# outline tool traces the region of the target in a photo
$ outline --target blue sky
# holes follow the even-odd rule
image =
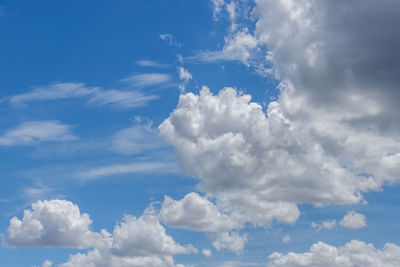
[[[169,1],[69,1],[1,2],[0,83],[0,182],[0,230],[2,242],[0,249],[0,266],[362,266],[396,266],[400,265],[399,228],[400,129],[398,125],[399,71],[396,28],[398,4],[395,0],[355,2],[330,1],[264,0],[253,1],[235,0],[189,1],[173,0]]]

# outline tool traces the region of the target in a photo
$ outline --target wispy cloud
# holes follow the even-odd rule
[[[166,173],[177,172],[177,168],[174,163],[168,162],[136,162],[138,163],[124,164],[117,164],[106,166],[96,167],[81,171],[77,172],[75,176],[82,180],[87,180],[98,179],[107,176],[127,174],[138,173],[159,173],[161,172]]]
[[[127,77],[121,80],[122,82],[126,82],[135,87],[142,87],[160,85],[164,85],[171,81],[171,77],[167,74],[163,73],[149,73],[145,74],[138,74]]]
[[[160,97],[157,95],[146,95],[138,91],[125,91],[111,90],[107,90],[98,92],[91,97],[89,101],[90,103],[98,105],[110,105],[121,108],[133,108],[147,105],[147,103]]]
[[[150,60],[140,60],[135,62],[138,66],[147,67],[166,68],[167,68],[171,66],[172,65],[166,64],[165,64]]]
[[[26,102],[35,101],[43,101],[63,99],[81,97],[93,94],[100,89],[94,87],[92,88],[86,87],[86,85],[82,83],[54,83],[43,87],[35,87],[34,89],[27,93],[15,95],[10,98],[10,103],[15,106],[21,105]]]
[[[149,101],[160,98],[158,95],[147,95],[141,92],[137,91],[108,90],[104,90],[98,87],[88,87],[82,83],[54,83],[43,87],[36,87],[28,93],[21,94],[12,96],[9,101],[14,106],[20,106],[27,102],[36,101],[48,101],[73,98],[88,97],[88,103],[96,105],[108,105],[120,108],[133,108],[146,105]]]
[[[33,144],[33,143],[45,141],[70,141],[79,139],[71,133],[71,126],[69,125],[62,124],[57,121],[29,121],[21,124],[15,128],[4,133],[0,138],[0,146],[25,145]]]

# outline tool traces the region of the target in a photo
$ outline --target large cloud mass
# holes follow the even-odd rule
[[[257,41],[257,46],[248,47],[245,52],[253,59],[261,51],[254,48],[265,48],[267,52],[261,65],[272,67],[265,71],[281,81],[279,87],[281,91],[278,101],[270,102],[266,112],[247,95],[239,93],[234,88],[225,88],[214,96],[206,87],[197,95],[190,93],[181,95],[177,107],[159,127],[162,137],[174,147],[184,168],[188,174],[201,179],[200,189],[216,197],[217,206],[225,211],[242,216],[247,221],[257,224],[268,224],[274,219],[280,222],[293,223],[300,214],[296,205],[300,203],[325,204],[349,204],[361,202],[363,192],[379,190],[383,184],[397,181],[400,175],[400,148],[398,120],[400,95],[398,91],[400,63],[396,48],[400,42],[396,27],[400,21],[395,11],[399,9],[399,1],[338,1],[258,0],[254,9],[254,15],[257,20],[255,30],[251,32],[244,26],[226,38],[226,46],[234,46],[234,38],[242,31]]]

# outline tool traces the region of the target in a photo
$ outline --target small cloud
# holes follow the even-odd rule
[[[172,65],[166,64],[165,64],[150,60],[140,60],[135,62],[138,66],[147,67],[166,68],[167,68],[171,66]]]
[[[367,226],[366,220],[366,216],[362,214],[358,213],[357,213],[354,211],[348,211],[341,221],[338,223],[342,226],[347,228],[356,229],[362,228]]]
[[[77,140],[78,138],[71,133],[71,125],[62,124],[57,121],[28,121],[30,122],[25,122],[13,129],[8,131],[1,136],[0,137],[0,146],[26,145],[30,145],[35,143],[49,141],[57,142],[61,142]]]
[[[282,240],[282,243],[289,243],[291,241],[291,237],[289,235],[285,235]]]
[[[336,227],[336,220],[333,220],[329,221],[323,221],[322,224],[318,224],[314,222],[311,223],[311,227],[319,231],[323,229],[331,230]]]
[[[171,47],[173,44],[173,37],[172,35],[167,33],[168,34],[161,34],[160,37],[161,39],[168,42]]]
[[[213,252],[209,249],[203,249],[202,252],[203,255],[207,258],[211,257],[212,253]]]
[[[125,82],[126,82],[130,84],[135,87],[142,87],[160,85],[164,84],[164,85],[171,81],[171,77],[167,74],[161,73],[148,73],[146,74],[139,74],[130,76],[125,78],[120,81]]]
[[[101,166],[87,169],[76,173],[75,176],[82,180],[92,180],[101,178],[107,176],[119,175],[137,173],[160,173],[158,172],[167,173],[176,172],[176,167],[174,163],[168,162],[137,162],[139,163],[123,164],[117,164],[106,166]]]
[[[160,97],[157,95],[146,95],[138,91],[130,91],[108,90],[97,91],[90,99],[89,102],[90,103],[101,106],[102,105],[111,105],[120,108],[134,108],[143,106],[147,105],[147,103]]]

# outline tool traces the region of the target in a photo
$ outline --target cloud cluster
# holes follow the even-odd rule
[[[173,146],[183,167],[189,175],[200,178],[199,189],[215,197],[217,206],[223,211],[256,225],[266,225],[274,220],[285,223],[294,223],[300,214],[297,208],[298,203],[325,204],[349,204],[361,202],[364,192],[379,190],[383,184],[397,181],[400,176],[400,142],[397,137],[400,132],[395,114],[398,114],[399,54],[394,47],[400,42],[395,25],[399,18],[394,11],[400,7],[398,1],[354,1],[343,3],[339,1],[257,0],[253,12],[257,22],[253,32],[245,25],[228,34],[222,51],[199,54],[196,58],[206,62],[218,60],[239,60],[248,65],[260,63],[266,73],[272,74],[281,81],[279,87],[281,91],[278,101],[270,102],[265,113],[260,105],[251,101],[251,96],[243,94],[232,88],[225,88],[215,95],[204,87],[198,95],[191,93],[181,95],[177,107],[159,127],[162,137]],[[224,1],[213,1],[216,15],[225,5]],[[263,57],[256,56],[263,52]]]
[[[69,261],[59,266],[121,266],[125,267],[142,266],[175,266],[172,255],[186,253],[199,253],[191,244],[183,246],[175,242],[171,236],[167,235],[165,228],[160,223],[157,217],[151,209],[147,210],[141,217],[137,218],[126,214],[120,223],[116,225],[112,234],[103,229],[100,233],[90,230],[91,221],[88,214],[81,214],[77,205],[65,200],[50,200],[33,203],[31,210],[25,210],[22,221],[15,217],[11,219],[7,234],[6,241],[9,246],[19,247],[34,246],[88,248],[93,248],[85,254],[80,253],[70,256]]]
[[[322,242],[318,242],[312,246],[309,252],[301,253],[294,253],[292,252],[285,254],[275,252],[269,256],[270,261],[268,265],[270,267],[289,266],[293,267],[308,266],[316,266],[337,267],[335,266],[348,267],[364,266],[366,267],[381,266],[392,267],[399,266],[400,262],[400,247],[390,243],[385,244],[382,250],[377,249],[371,244],[367,244],[363,242],[355,240],[353,240],[341,247],[331,246]]]
[[[217,251],[224,250],[222,249],[227,249],[237,254],[239,254],[242,252],[247,241],[247,234],[240,235],[238,232],[233,231],[231,232],[223,232],[219,233],[216,239],[212,244]]]

